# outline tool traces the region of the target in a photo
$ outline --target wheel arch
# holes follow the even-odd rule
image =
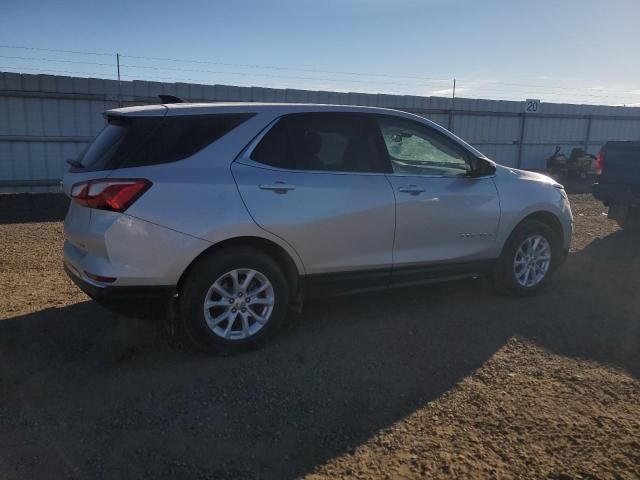
[[[563,248],[565,234],[563,228],[561,221],[557,215],[547,210],[537,210],[529,213],[518,221],[512,228],[500,249],[500,254],[501,256],[511,241],[515,233],[522,224],[528,221],[537,221],[549,227],[555,235],[560,249]],[[560,264],[557,262],[556,266]]]
[[[299,287],[299,280],[302,273],[293,258],[284,248],[273,241],[262,237],[252,236],[240,236],[223,240],[212,245],[204,250],[193,259],[181,275],[177,284],[177,291],[180,292],[184,281],[188,274],[201,259],[207,256],[215,254],[229,248],[244,247],[253,248],[270,256],[282,269],[291,288],[291,298],[295,298]]]
[[[514,227],[513,232],[525,221],[532,220],[542,223],[550,227],[556,236],[560,246],[564,245],[564,232],[561,221],[554,213],[540,210],[530,214],[525,217]]]

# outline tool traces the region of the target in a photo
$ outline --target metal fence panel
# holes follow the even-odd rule
[[[34,75],[0,72],[0,192],[15,191],[47,191],[55,187],[66,167],[65,159],[76,156],[104,125],[103,111],[120,106],[155,103],[158,94],[174,95],[197,101],[254,101],[365,105],[406,110],[428,118],[457,134],[500,163],[532,169],[543,169],[547,158],[559,144],[567,155],[574,147],[586,148],[593,154],[608,140],[640,140],[640,108],[542,103],[539,114],[522,116],[524,102],[458,98],[453,102],[451,98],[306,90],[158,82],[137,80],[118,82],[113,80],[45,75]]]
[[[591,140],[598,142],[605,142],[608,140],[638,140],[640,137],[640,120],[599,120],[592,120],[591,133]]]

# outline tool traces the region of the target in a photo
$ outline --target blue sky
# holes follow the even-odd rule
[[[3,0],[0,9],[0,45],[7,45],[122,54],[123,78],[316,89],[449,96],[453,77],[457,79],[457,95],[469,97],[522,99],[539,97],[544,101],[614,104],[640,104],[640,63],[637,58],[640,35],[634,26],[640,17],[640,0],[520,0],[415,0],[237,1],[59,1]],[[0,70],[40,73],[82,72],[111,79],[115,72],[113,56],[85,55],[0,47]],[[163,57],[212,63],[176,62],[135,58],[130,56]]]

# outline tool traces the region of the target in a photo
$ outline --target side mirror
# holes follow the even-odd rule
[[[481,177],[494,175],[496,172],[496,167],[495,163],[489,160],[482,158],[476,158],[476,168],[471,172],[471,176],[476,177]]]
[[[487,162],[486,173],[485,175],[495,175],[496,173],[496,164],[493,162]]]

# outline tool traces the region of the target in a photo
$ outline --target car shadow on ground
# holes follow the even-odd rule
[[[640,235],[622,231],[618,231],[601,239],[595,239],[584,249],[572,254],[549,290],[539,297],[528,299],[524,303],[540,313],[518,329],[519,334],[536,341],[546,348],[562,355],[588,359],[623,369],[640,380],[640,296],[637,289],[640,284]]]
[[[0,224],[7,224],[62,221],[65,217],[69,206],[69,200],[65,195],[57,193],[41,193],[37,194],[18,194],[4,195],[0,194]]]
[[[528,337],[554,353],[593,360],[624,369],[640,379],[640,302],[636,292],[640,274],[637,239],[620,231],[592,244],[572,256],[547,291],[535,298],[513,299],[499,297],[479,281],[459,282],[379,293],[329,299],[308,304],[302,314],[294,315],[276,338],[263,348],[232,357],[209,357],[170,347],[159,321],[126,318],[112,313],[89,301],[0,321],[0,426],[0,450],[29,477],[198,478],[296,478],[332,458],[349,450],[438,397],[482,365],[514,335]]]

